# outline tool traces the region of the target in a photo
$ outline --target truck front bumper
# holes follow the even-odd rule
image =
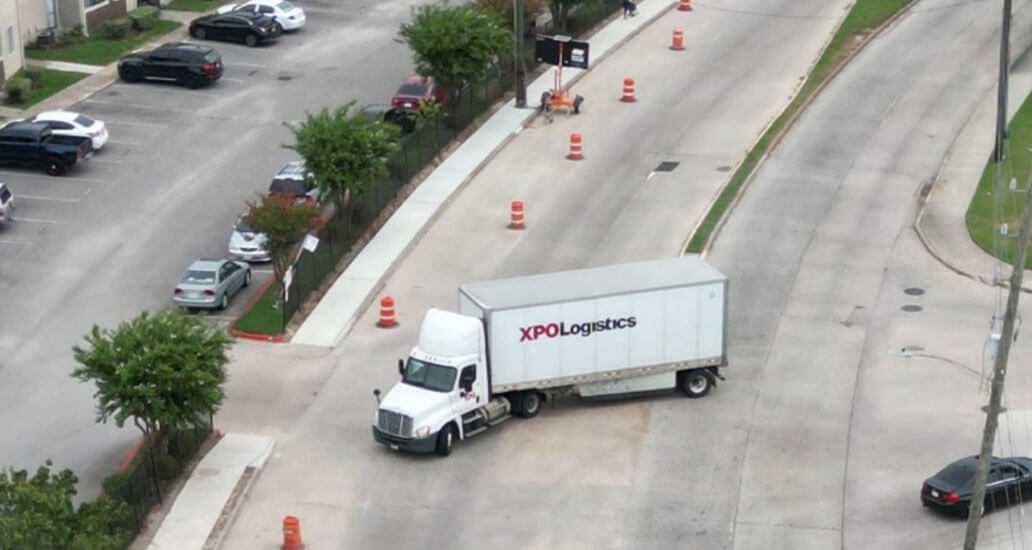
[[[432,453],[435,449],[436,437],[416,438],[404,438],[380,431],[376,425],[372,425],[372,429],[374,440],[379,443],[386,445],[394,450],[401,450],[418,453]]]

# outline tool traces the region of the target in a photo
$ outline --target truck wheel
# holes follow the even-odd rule
[[[434,452],[441,456],[448,456],[451,452],[453,443],[455,436],[455,428],[454,424],[449,423],[442,428],[438,434]]]
[[[678,383],[681,390],[687,397],[694,398],[702,397],[708,394],[715,383],[712,374],[704,369],[695,369],[693,370],[678,372]]]
[[[519,402],[518,406],[514,408],[514,412],[522,418],[531,418],[535,416],[540,412],[542,405],[542,395],[538,392],[532,390],[518,393],[515,400]]]
[[[58,176],[62,174],[66,171],[66,166],[64,162],[58,158],[54,157],[44,160],[44,169],[48,175],[54,176]]]

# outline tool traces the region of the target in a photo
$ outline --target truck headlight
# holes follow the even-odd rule
[[[431,427],[428,425],[419,428],[414,431],[413,434],[415,438],[425,438],[429,436],[431,432]]]

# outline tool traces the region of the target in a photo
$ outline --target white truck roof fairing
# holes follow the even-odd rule
[[[431,308],[424,317],[419,335],[418,349],[427,355],[448,358],[466,357],[479,354],[479,344],[482,327],[480,321],[474,318],[443,310]]]
[[[640,291],[679,287],[689,284],[726,281],[726,276],[702,260],[696,254],[682,257],[663,260],[622,264],[465,284],[460,286],[460,293],[472,301],[482,310],[493,311],[565,302],[586,298],[628,294]]]

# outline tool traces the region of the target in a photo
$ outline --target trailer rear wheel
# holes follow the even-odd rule
[[[434,452],[441,456],[448,456],[451,451],[455,435],[455,428],[454,424],[449,423],[442,428],[438,434]]]
[[[513,406],[513,412],[522,418],[531,418],[537,415],[540,411],[542,407],[542,394],[536,391],[531,390],[514,394],[510,400]]]
[[[693,398],[703,397],[709,393],[715,383],[713,375],[705,369],[693,369],[695,370],[682,371],[678,373],[678,384],[683,393],[688,397]]]

